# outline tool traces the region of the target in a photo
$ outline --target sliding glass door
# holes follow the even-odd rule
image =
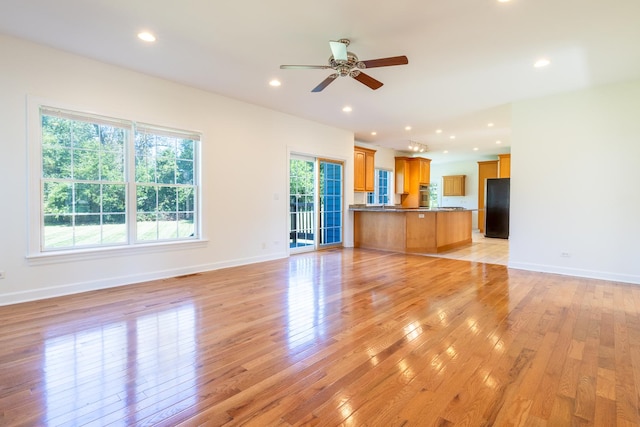
[[[319,212],[320,222],[319,226],[320,236],[320,245],[325,245],[338,244],[342,243],[343,189],[343,184],[342,175],[343,167],[342,163],[337,163],[324,160],[319,160],[320,174],[320,197]]]
[[[292,155],[290,161],[289,175],[290,179],[289,240],[289,245],[292,252],[317,249],[322,246],[333,245],[338,245],[342,243],[343,218],[343,166],[342,162]]]

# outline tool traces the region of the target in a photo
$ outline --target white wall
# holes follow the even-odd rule
[[[458,206],[470,209],[478,209],[478,161],[485,160],[498,160],[497,156],[482,158],[475,160],[445,163],[431,164],[431,183],[438,183],[438,206],[443,207],[454,207]],[[451,175],[465,175],[465,196],[442,196],[442,177]],[[477,211],[472,212],[472,225],[474,229],[478,229],[477,220]]]
[[[202,91],[16,39],[0,36],[0,204],[0,269],[7,275],[0,283],[0,305],[21,301],[254,262],[288,256],[288,156],[292,151],[345,161],[345,189],[353,188],[353,134],[348,132]],[[110,252],[76,261],[69,258],[27,259],[28,218],[27,163],[27,99],[45,99],[57,105],[122,118],[202,132],[202,230],[207,242],[199,245],[186,245],[148,251]],[[345,245],[352,246],[351,224],[345,211]],[[346,205],[353,203],[353,193],[346,192]]]
[[[512,143],[510,244],[510,267],[636,283],[640,284],[640,123],[640,81],[515,103],[512,110]]]

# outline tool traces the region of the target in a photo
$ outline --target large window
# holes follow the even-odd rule
[[[41,230],[40,247],[42,251],[140,243],[197,238],[197,188],[197,155],[200,137],[196,134],[109,118],[45,107],[40,107],[41,133]]]
[[[195,160],[194,154],[195,140],[173,135],[166,131],[138,126],[135,133],[136,209],[136,239],[142,241],[183,238],[194,236],[196,187],[194,182]]]
[[[375,169],[375,173],[374,192],[367,193],[367,204],[381,204],[385,205],[391,203],[391,186],[391,172],[387,170],[379,169]]]

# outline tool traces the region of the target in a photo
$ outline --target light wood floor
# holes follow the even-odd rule
[[[513,270],[500,265],[354,249],[335,250],[293,256],[287,259],[0,308],[0,425],[70,426],[75,425],[173,425],[468,426],[639,426],[638,398],[640,390],[640,287],[592,280]]]

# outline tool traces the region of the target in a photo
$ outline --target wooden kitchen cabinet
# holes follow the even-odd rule
[[[428,185],[430,182],[430,159],[419,157],[414,158],[408,157],[395,157],[395,183],[396,193],[401,195],[401,205],[406,208],[414,208],[419,207],[419,200],[420,196],[419,191],[421,185]]]
[[[510,154],[505,154],[501,155],[498,155],[499,159],[499,178],[510,178]]]
[[[403,157],[395,157],[395,194],[408,194],[410,186],[410,181],[409,158]]]
[[[354,191],[361,192],[374,192],[375,174],[375,150],[356,146],[354,149]]]
[[[418,158],[419,168],[419,184],[425,184],[425,185],[430,183],[430,164],[431,160],[430,159],[422,158]]]
[[[365,209],[354,211],[354,247],[375,249],[407,253],[438,253],[462,246],[472,244],[472,214],[470,210],[448,211],[425,210],[419,211],[398,209],[370,211]]]
[[[466,175],[455,175],[453,176],[443,176],[443,196],[465,196],[465,185]]]

